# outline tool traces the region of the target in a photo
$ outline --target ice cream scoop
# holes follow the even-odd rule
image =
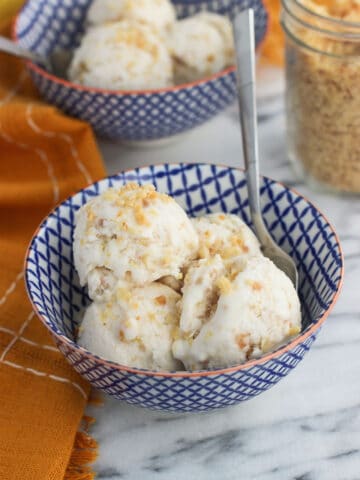
[[[259,242],[253,232],[239,216],[231,214],[221,213],[215,213],[192,219],[192,222],[199,236],[199,258],[206,258],[219,254],[227,265],[234,257],[243,256],[247,258],[252,256],[261,254]]]
[[[168,43],[169,49],[174,61],[175,80],[177,84],[194,81],[220,71],[226,67],[232,65],[234,61],[234,53],[232,31],[230,22],[226,17],[213,13],[204,12],[179,21],[172,25],[169,32],[168,39]]]
[[[119,189],[109,189],[91,200],[80,209],[77,214],[73,248],[75,265],[79,275],[81,285],[89,284],[89,295],[99,301],[106,300],[118,282],[134,286],[142,286],[166,276],[171,276],[181,280],[183,266],[196,257],[198,249],[198,236],[190,220],[179,204],[168,195],[157,192],[152,185],[140,186],[132,182]]]
[[[121,287],[116,289],[109,301],[91,304],[86,311],[79,332],[78,343],[95,354],[123,365],[154,370],[183,370],[181,363],[173,357],[171,350],[174,335],[177,329],[179,312],[176,305],[181,296],[168,287],[158,283],[153,283],[143,287],[130,289]]]
[[[215,284],[218,289],[218,300],[212,296],[203,296],[202,311],[209,312],[208,316],[195,324],[198,328],[194,331],[179,329],[178,339],[173,343],[173,353],[175,357],[182,361],[187,369],[192,370],[225,367],[242,363],[252,358],[256,358],[270,351],[300,332],[301,324],[300,302],[295,289],[290,279],[267,258],[262,256],[255,256],[240,264],[242,270],[215,278]],[[192,302],[184,296],[182,309],[183,313],[187,307],[184,302]],[[191,278],[196,278],[194,271]]]
[[[145,23],[156,29],[162,30],[171,26],[175,21],[176,17],[175,10],[172,4],[169,0],[94,0],[90,7],[87,16],[87,23],[90,25],[97,25],[109,22],[124,20],[130,20]]]
[[[68,72],[68,76],[71,81],[88,86],[116,90],[135,90],[168,87],[173,84],[173,67],[171,57],[163,41],[151,27],[145,24],[125,21],[97,26],[88,30],[83,37],[80,45],[75,51]]]

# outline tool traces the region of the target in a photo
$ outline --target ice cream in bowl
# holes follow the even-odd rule
[[[62,75],[54,75],[40,64],[27,62],[29,72],[42,97],[68,114],[90,123],[97,134],[113,140],[142,143],[171,139],[205,122],[229,105],[235,99],[236,85],[234,71],[234,54],[231,19],[238,11],[251,7],[255,12],[256,46],[260,45],[267,28],[267,13],[261,0],[236,0],[232,1],[212,0],[187,1],[183,0],[54,0],[43,5],[37,0],[27,0],[14,24],[13,37],[19,46],[44,58],[71,58],[70,64],[61,69]]]
[[[207,164],[175,164],[147,167],[125,172],[102,180],[66,200],[45,219],[32,239],[26,261],[26,279],[29,296],[38,315],[53,335],[59,348],[75,369],[96,387],[119,399],[149,408],[173,411],[201,411],[214,409],[246,400],[271,387],[295,367],[309,349],[339,293],[343,274],[341,249],[334,231],[324,216],[302,196],[271,180],[262,178],[261,197],[264,219],[273,237],[296,262],[300,277],[299,292],[295,290],[289,278],[264,256],[249,223],[245,176],[241,170]]]

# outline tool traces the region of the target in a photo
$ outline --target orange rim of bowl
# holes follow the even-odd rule
[[[284,354],[298,345],[303,342],[322,326],[330,313],[338,299],[342,288],[344,276],[344,257],[339,238],[334,228],[325,215],[310,201],[296,190],[288,187],[282,183],[265,176],[261,176],[281,186],[301,198],[315,209],[322,217],[328,225],[334,236],[340,255],[341,264],[340,275],[336,291],[328,308],[319,319],[319,320],[304,332],[282,347],[259,358],[241,364],[219,369],[211,370],[187,371],[177,371],[173,372],[165,371],[155,371],[144,369],[134,368],[101,358],[82,347],[75,342],[64,335],[56,333],[50,326],[43,315],[39,312],[38,308],[34,303],[30,294],[27,282],[27,277],[29,254],[36,237],[48,219],[62,204],[91,186],[104,180],[110,178],[133,171],[134,169],[130,168],[113,175],[104,178],[79,190],[62,201],[58,203],[42,221],[35,231],[31,239],[26,252],[24,266],[25,271],[26,289],[32,307],[39,318],[46,327],[59,342],[77,350],[83,355],[96,362],[111,368],[124,372],[147,376],[180,378],[193,377],[215,376],[225,374],[230,374],[238,371],[245,370],[257,365],[263,364]],[[212,165],[228,169],[237,170],[244,173],[244,169],[232,167],[222,164],[181,162],[182,165],[197,165],[201,166]],[[168,161],[167,165],[176,166],[181,165],[176,162],[172,163]],[[165,165],[160,163],[151,165],[153,167],[157,167]],[[137,167],[140,170],[149,166]]]
[[[172,86],[155,89],[135,90],[115,90],[84,86],[56,76],[50,73],[29,60],[26,60],[25,63],[29,69],[46,78],[58,84],[81,91],[97,94],[114,95],[138,95],[159,94],[178,91],[202,85],[234,72],[235,72],[235,65],[226,68],[209,76],[200,79],[195,81]],[[18,44],[17,28],[20,16],[30,0],[27,0],[14,19],[11,28],[11,35],[13,40]],[[267,36],[269,29],[269,19],[268,17],[265,27],[264,33],[256,48],[258,52]],[[269,18],[269,13],[264,3],[262,2],[266,14]]]

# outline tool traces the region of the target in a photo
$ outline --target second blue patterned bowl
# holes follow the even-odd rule
[[[175,164],[140,168],[110,177],[92,185],[66,200],[46,218],[33,238],[29,248],[26,263],[26,280],[29,297],[39,317],[52,334],[60,350],[77,371],[95,387],[114,397],[136,405],[158,410],[194,412],[210,410],[235,404],[253,397],[270,388],[287,375],[300,361],[311,347],[339,294],[343,276],[343,258],[337,236],[325,217],[307,200],[295,192],[276,182],[266,178],[261,180],[261,201],[264,220],[276,242],[293,257],[299,272],[299,293],[302,304],[302,332],[294,340],[261,358],[227,368],[194,372],[157,372],[123,366],[99,357],[76,344],[75,336],[85,308],[89,301],[85,291],[80,288],[73,261],[72,244],[75,212],[90,199],[111,186],[119,187],[132,180],[142,184],[153,183],[159,191],[170,194],[192,216],[221,211],[238,214],[249,224],[248,202],[245,175],[241,170],[220,166],[200,164]]]
[[[200,125],[218,113],[231,103],[235,99],[236,86],[234,68],[230,68],[196,82],[157,90],[134,92],[106,90],[81,86],[58,78],[31,62],[27,62],[28,69],[37,87],[44,99],[70,115],[87,121],[100,136],[115,140],[133,142],[158,140],[174,136]],[[15,21],[13,34],[14,38],[22,47],[46,56],[55,48],[74,49],[82,36],[85,16],[92,0],[53,0],[49,2],[37,0],[28,0]],[[265,36],[267,25],[267,14],[261,0],[173,0],[179,17],[188,16],[205,9],[232,16],[238,11],[251,6],[255,10],[256,42],[257,46]]]

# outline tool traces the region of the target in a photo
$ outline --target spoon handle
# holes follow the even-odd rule
[[[12,41],[5,37],[0,36],[0,51],[13,55],[18,57],[27,59],[37,63],[44,64],[44,59],[39,55],[22,48],[16,42]]]
[[[238,98],[241,122],[242,140],[246,171],[250,211],[255,230],[260,238],[263,234],[259,195],[259,161],[257,119],[255,87],[255,46],[254,23],[254,13],[252,9],[247,9],[236,15],[233,24],[236,53]]]

